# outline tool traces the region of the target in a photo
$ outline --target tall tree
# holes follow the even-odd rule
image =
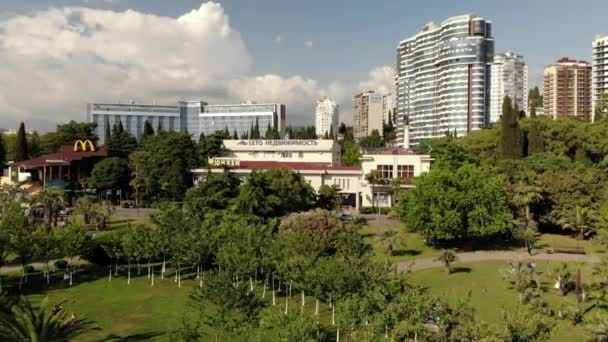
[[[107,145],[110,140],[111,136],[111,131],[109,119],[107,116],[105,120],[104,131],[104,144],[106,144]],[[147,121],[146,122],[147,124]]]
[[[18,130],[16,138],[15,155],[15,161],[20,161],[27,160],[29,156],[28,149],[27,139],[26,135],[25,126],[23,122],[21,122]]]
[[[123,129],[121,131],[121,124],[119,124],[114,134],[112,134],[110,139],[107,143],[109,155],[114,157],[127,158],[138,146],[136,138],[127,131]]]
[[[269,121],[265,132],[265,139],[272,139],[273,132]]]
[[[97,144],[98,138],[94,132],[97,126],[95,123],[70,121],[69,123],[65,124],[57,125],[55,132],[45,133],[41,138],[41,150],[45,152],[54,152],[58,150],[61,145],[73,145],[75,141],[80,140],[84,141],[89,140],[95,144]]]
[[[260,139],[261,137],[259,123],[259,121],[257,117],[256,118],[254,129],[254,139]]]
[[[4,165],[5,161],[6,161],[6,152],[4,144],[4,135],[0,133],[0,165]]]
[[[239,138],[236,128],[233,133],[232,138],[234,140],[238,140]]]
[[[506,96],[503,101],[502,112],[500,137],[498,147],[499,145],[499,156],[503,159],[521,159],[523,156],[523,138],[521,129],[519,123],[519,115],[517,105],[513,106],[512,98]]]
[[[151,123],[147,120],[146,120],[144,125],[142,137],[142,140],[150,136],[154,135],[154,130]]]
[[[528,143],[527,144],[527,155],[529,156],[538,153],[544,152],[544,142],[542,132],[539,121],[536,117],[532,117],[531,120],[528,134],[527,139]]]

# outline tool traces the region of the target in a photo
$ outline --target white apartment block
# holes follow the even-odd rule
[[[495,124],[500,118],[502,114],[502,104],[505,96],[509,96],[517,105],[520,110],[527,110],[528,94],[528,69],[523,56],[508,52],[507,53],[495,54],[494,61],[491,66],[490,115],[489,120],[490,124]]]
[[[425,139],[440,137],[449,132],[463,136],[474,130],[480,129],[488,124],[489,112],[490,67],[494,54],[494,41],[491,22],[474,15],[463,15],[449,18],[439,25],[432,22],[424,26],[421,32],[400,42],[397,48],[396,82],[397,122],[397,144],[404,146],[405,122],[409,121],[409,135],[411,144],[415,145]]]
[[[593,77],[592,75],[593,109],[593,113],[595,113],[596,102],[600,94],[608,92],[608,35],[604,36],[597,36],[593,43],[592,59],[592,69]]]
[[[334,100],[327,97],[318,100],[316,108],[315,127],[317,137],[321,138],[330,133],[337,134],[339,121],[339,106]]]
[[[382,136],[383,128],[383,122],[384,102],[383,95],[375,91],[365,91],[354,96],[354,109],[353,132],[354,140],[358,142],[368,135],[370,135],[373,130],[377,130]]]

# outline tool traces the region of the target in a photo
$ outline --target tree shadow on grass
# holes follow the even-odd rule
[[[453,267],[452,272],[452,274],[461,273],[469,273],[473,270],[469,267]]]
[[[399,250],[394,250],[393,252],[393,256],[416,256],[421,254],[421,251],[417,250],[407,249],[401,249]]]
[[[97,342],[115,342],[138,341],[146,341],[159,336],[163,335],[165,333],[157,332],[148,332],[150,333],[145,333],[129,335],[125,336],[120,336],[113,334],[111,334],[102,339],[97,340]]]

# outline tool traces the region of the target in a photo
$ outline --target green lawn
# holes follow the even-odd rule
[[[507,262],[501,261],[487,261],[467,264],[455,264],[459,272],[448,275],[443,268],[439,268],[412,272],[409,278],[415,283],[427,287],[430,292],[447,298],[449,302],[455,304],[460,300],[465,299],[470,291],[470,302],[476,310],[478,318],[491,324],[499,323],[502,319],[501,314],[503,310],[512,310],[518,305],[516,292],[508,288],[502,279],[501,271],[508,268]],[[571,293],[565,297],[560,297],[552,287],[554,283],[548,274],[551,266],[548,262],[541,261],[536,263],[543,274],[543,287],[546,287],[544,297],[555,311],[564,303],[575,304],[575,295]],[[559,321],[552,341],[586,341],[582,326],[573,326],[565,321]],[[583,265],[583,282],[591,276],[590,265]],[[572,265],[573,270],[576,265]]]
[[[126,276],[123,275],[109,282],[107,276],[87,281],[75,276],[75,284],[71,287],[48,291],[43,294],[34,294],[29,297],[36,303],[47,295],[51,303],[60,303],[70,311],[83,315],[94,321],[100,329],[84,336],[80,341],[100,341],[146,340],[157,341],[172,341],[171,331],[180,325],[184,315],[194,315],[196,311],[190,304],[189,296],[198,284],[196,279],[183,280],[180,289],[170,275],[163,280],[155,276],[155,286],[151,287],[146,275],[146,270],[142,268],[142,277],[134,277],[128,286]],[[285,308],[285,298],[277,294],[277,306],[271,306],[271,291],[267,290],[265,311],[275,310],[281,313]],[[293,293],[289,303],[289,311],[300,312],[300,293]],[[322,323],[329,324],[331,315],[328,306],[321,304],[320,317]],[[315,303],[314,298],[306,297],[305,311],[313,314]],[[262,297],[262,283],[256,285],[256,293]],[[207,331],[210,340],[214,340],[215,333],[210,327]],[[243,340],[222,335],[221,341]]]
[[[397,231],[400,235],[396,243],[393,247],[393,256],[390,261],[397,262],[411,260],[418,258],[423,258],[432,257],[438,255],[439,251],[425,244],[423,239],[419,234],[408,232],[404,224],[386,225],[385,226],[371,225],[364,226],[361,231],[367,242],[371,244],[373,249],[378,256],[384,259],[387,251],[386,242],[382,242],[382,236],[385,231],[390,230]]]

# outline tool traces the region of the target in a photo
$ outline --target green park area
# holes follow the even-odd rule
[[[149,207],[138,215],[137,209],[117,208],[121,201],[107,202],[108,196],[80,196],[73,204],[73,213],[65,218],[60,214],[68,204],[63,189],[48,187],[35,194],[6,188],[0,195],[0,258],[1,264],[0,341],[124,341],[133,340],[174,341],[608,341],[608,172],[607,118],[593,123],[520,116],[507,100],[500,125],[459,138],[446,131],[446,137],[423,142],[417,152],[430,154],[434,160],[430,171],[412,180],[414,188],[395,187],[399,201],[386,217],[342,215],[340,189],[326,185],[314,190],[301,175],[286,169],[256,170],[243,180],[230,172],[205,175],[195,186],[187,171],[216,153],[217,144],[228,137],[221,132],[194,141],[186,133],[152,132],[138,143],[117,129],[111,144],[132,143],[133,151],[125,156],[125,148],[114,147],[123,154],[93,170],[89,185],[105,195],[126,187],[135,190],[137,202]],[[120,172],[126,172],[127,185],[113,184]],[[367,181],[387,183],[372,171]],[[355,163],[358,154],[349,152]]]

